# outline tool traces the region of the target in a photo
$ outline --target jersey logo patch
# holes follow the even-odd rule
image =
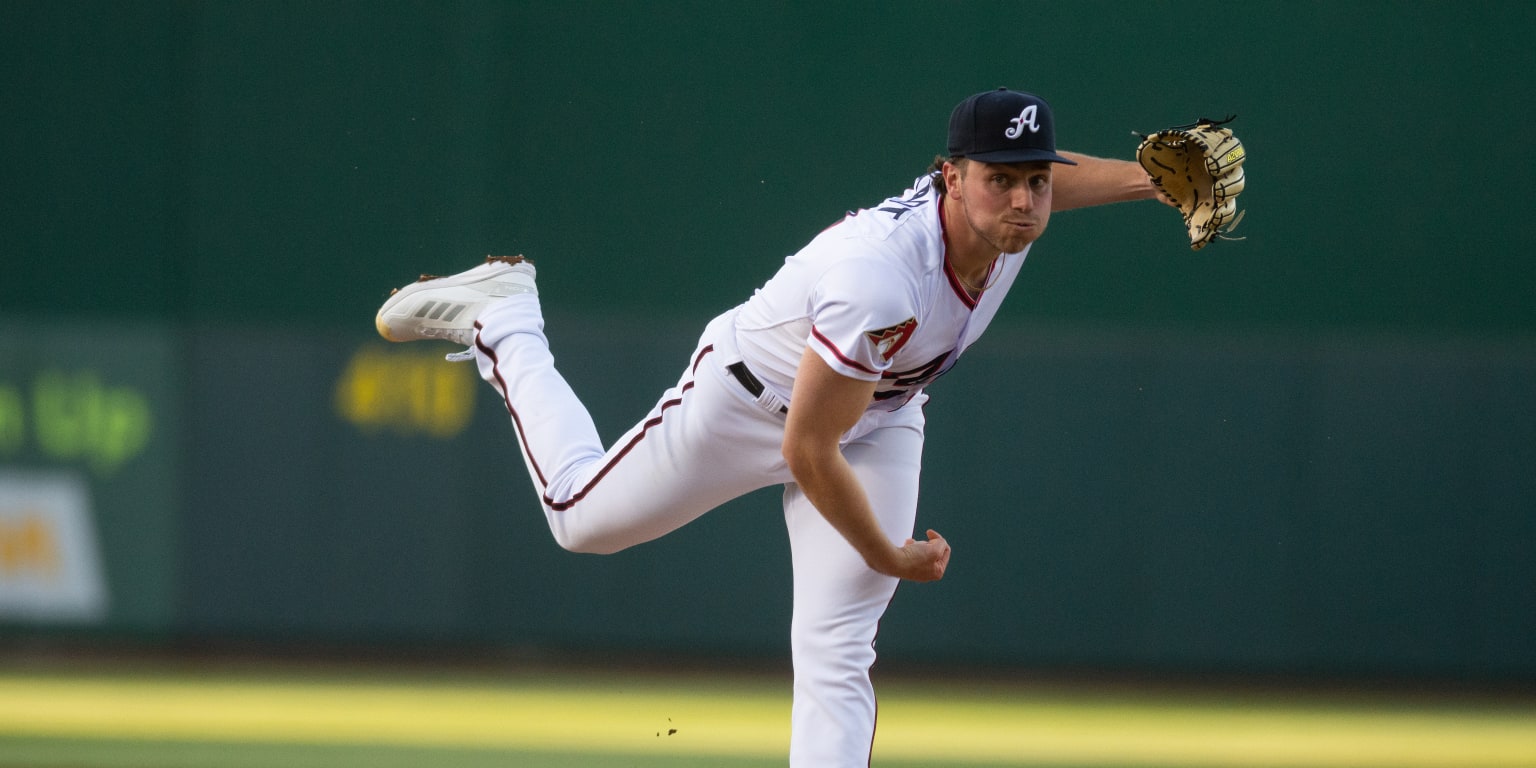
[[[910,338],[917,326],[917,320],[913,317],[888,328],[866,332],[866,335],[874,345],[879,355],[886,361],[890,361]]]

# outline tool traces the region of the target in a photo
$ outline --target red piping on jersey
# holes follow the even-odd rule
[[[977,305],[978,297],[972,297],[967,289],[963,285],[954,271],[947,255],[948,240],[947,235],[947,225],[943,202],[944,198],[940,196],[938,210],[938,216],[944,253],[943,258],[943,267],[944,273],[955,294],[968,309],[974,310]],[[995,262],[987,273],[990,279],[991,269],[996,267]]]
[[[848,366],[873,375],[880,375],[880,371],[875,371],[846,356],[825,336],[813,326],[810,333],[829,350],[836,356],[839,361]]]
[[[664,401],[659,407],[657,416],[646,421],[632,439],[607,462],[592,478],[588,483],[565,501],[556,501],[546,494],[541,493],[542,502],[553,511],[565,511],[583,499],[646,435],[649,430],[662,422],[665,411],[683,402],[680,397]],[[492,360],[494,373],[503,397],[503,402],[512,420],[528,461],[538,478],[541,489],[547,489],[548,483],[529,445],[519,417],[507,394],[508,389],[499,369],[499,361],[492,349],[480,341],[478,331],[481,327],[477,321],[476,346]],[[713,345],[703,347],[695,358],[689,370],[695,374],[704,357],[713,350]],[[694,388],[695,381],[691,379],[680,388],[680,395]]]

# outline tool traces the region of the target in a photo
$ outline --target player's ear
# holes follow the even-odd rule
[[[946,192],[953,197],[958,197],[962,179],[964,175],[964,167],[969,161],[965,158],[956,158],[944,163],[941,170],[944,179]]]

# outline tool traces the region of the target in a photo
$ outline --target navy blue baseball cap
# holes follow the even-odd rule
[[[950,119],[948,139],[948,152],[951,157],[964,157],[987,163],[1009,163],[1042,161],[1075,165],[1074,161],[1057,154],[1054,135],[1054,121],[1050,106],[1045,100],[1032,94],[1001,88],[972,95],[955,107]]]

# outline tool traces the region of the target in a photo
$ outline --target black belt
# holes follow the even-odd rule
[[[753,398],[760,398],[766,388],[762,383],[746,366],[743,362],[739,361],[727,366],[727,370]],[[779,413],[787,413],[787,406],[780,406]]]

